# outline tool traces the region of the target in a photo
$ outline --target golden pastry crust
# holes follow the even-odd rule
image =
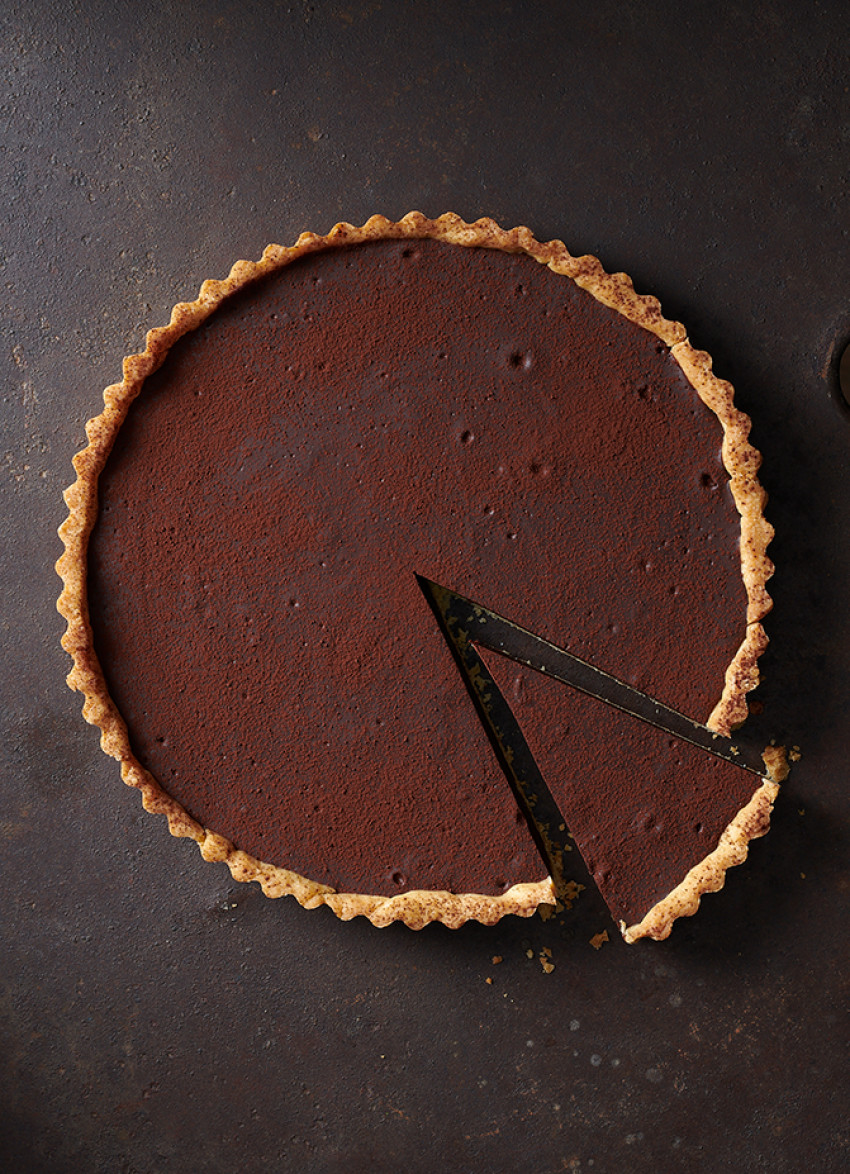
[[[527,227],[504,230],[486,217],[470,225],[451,212],[433,220],[413,211],[396,223],[374,215],[361,228],[342,222],[325,235],[304,232],[292,247],[269,245],[258,262],[238,261],[224,281],[204,281],[196,301],[175,305],[168,325],[149,331],[144,352],[124,358],[122,381],[105,388],[103,411],[86,425],[89,444],[73,458],[77,479],[64,494],[70,512],[59,532],[66,550],[55,566],[64,584],[57,606],[68,625],[61,643],[75,663],[67,679],[70,687],[84,694],[83,716],[100,729],[102,749],[120,762],[123,782],[140,790],[146,811],[165,815],[172,835],[193,838],[206,860],[225,862],[237,881],[257,881],[268,896],[292,895],[307,909],[327,904],[344,920],[362,914],[381,927],[397,919],[416,929],[435,919],[453,928],[473,919],[490,925],[508,913],[528,917],[541,905],[554,905],[557,896],[551,879],[516,885],[500,896],[415,890],[391,897],[340,893],[291,871],[256,860],[214,832],[204,828],[170,797],[134,756],[123,719],[111,699],[94,650],[87,605],[87,546],[97,515],[97,481],[132,402],[179,338],[200,326],[233,292],[305,255],[332,247],[385,239],[430,238],[465,247],[484,247],[525,254],[572,280],[599,301],[655,335],[670,348],[699,395],[717,414],[724,431],[723,457],[742,519],[742,568],[749,599],[748,625],[740,650],[727,673],[724,693],[709,722],[723,733],[746,717],[746,693],[758,683],[757,660],[767,640],[759,621],[772,605],[764,585],[773,569],[764,552],[773,532],[761,513],[765,496],[755,476],[760,457],[748,443],[749,421],[732,403],[732,388],[712,375],[709,357],[690,348],[683,325],[664,319],[657,298],[637,294],[626,274],[607,274],[594,256],[573,257],[561,241],[538,242]]]
[[[730,479],[730,486],[741,520],[741,556],[742,574],[748,596],[747,629],[738,652],[727,670],[724,691],[707,722],[710,728],[728,736],[747,716],[746,694],[758,684],[758,659],[769,641],[760,622],[773,605],[765,587],[775,568],[765,553],[774,533],[763,512],[767,496],[757,478],[762,456],[749,444],[750,419],[735,407],[733,385],[714,376],[710,355],[694,349],[686,339],[672,346],[672,354],[704,403],[718,416],[724,431],[722,458]]]
[[[451,928],[457,928],[471,919],[491,926],[507,913],[527,917],[532,916],[540,905],[554,905],[556,900],[554,887],[550,879],[537,882],[514,885],[503,894],[495,896],[432,890],[411,890],[391,897],[363,894],[340,893],[289,870],[262,862],[235,847],[223,836],[205,830],[198,841],[202,856],[208,861],[226,863],[235,881],[258,881],[267,897],[293,895],[303,907],[312,909],[324,904],[329,906],[342,921],[361,915],[366,916],[376,927],[384,927],[399,919],[412,929],[420,929],[432,921],[439,921]],[[179,831],[175,834],[193,834]]]

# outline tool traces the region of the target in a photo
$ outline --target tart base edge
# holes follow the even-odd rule
[[[384,928],[399,920],[409,928],[418,930],[432,922],[439,922],[452,930],[471,920],[492,926],[507,914],[531,918],[540,906],[556,906],[557,898],[552,879],[515,884],[503,894],[491,895],[433,890],[412,890],[389,897],[369,894],[341,893],[290,870],[262,862],[235,847],[224,837],[206,830],[197,838],[192,831],[172,828],[172,834],[190,836],[197,840],[204,861],[225,863],[236,882],[258,882],[267,898],[293,896],[303,908],[316,909],[326,904],[340,920],[347,921],[359,916],[366,917],[375,927]]]

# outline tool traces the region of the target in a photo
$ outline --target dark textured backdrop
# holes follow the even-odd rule
[[[7,0],[0,10],[0,317],[2,381],[3,718],[0,854],[3,899],[0,977],[0,1165],[18,1171],[162,1174],[271,1170],[313,1172],[707,1171],[841,1171],[847,1164],[847,795],[850,526],[850,414],[836,397],[837,354],[850,337],[850,107],[846,5],[782,0],[733,4],[642,2],[527,3],[63,2]],[[752,417],[778,531],[762,725],[801,746],[804,755],[778,803],[773,830],[692,922],[680,923],[667,943],[589,945],[607,917],[591,894],[571,916],[451,932],[345,924],[240,886],[142,810],[79,716],[79,699],[66,691],[53,565],[71,457],[125,355],[207,276],[223,276],[234,259],[379,210],[395,218],[412,208],[520,223],[627,272],[708,350]],[[547,946],[556,968],[546,975],[538,957]]]

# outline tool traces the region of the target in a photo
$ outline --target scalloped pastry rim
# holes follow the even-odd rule
[[[376,240],[429,238],[466,247],[492,248],[525,254],[571,280],[597,300],[658,337],[669,348],[698,395],[717,416],[723,429],[722,455],[741,520],[741,563],[748,601],[745,635],[726,675],[723,692],[707,724],[725,734],[747,717],[746,695],[758,682],[757,660],[768,641],[760,622],[772,605],[765,586],[774,569],[765,552],[774,532],[762,513],[766,496],[756,477],[761,455],[749,444],[750,419],[734,406],[732,386],[714,375],[709,355],[693,349],[681,324],[664,318],[656,297],[637,294],[628,275],[608,273],[594,256],[573,257],[559,239],[540,243],[526,226],[505,230],[486,217],[469,224],[452,212],[433,219],[412,211],[396,222],[375,214],[360,227],[341,221],[324,235],[304,231],[292,246],[268,245],[258,262],[238,260],[224,280],[204,280],[197,299],[174,306],[168,325],[148,331],[145,350],[123,359],[123,380],[104,389],[104,409],[86,424],[88,443],[72,460],[78,478],[63,494],[70,513],[58,530],[66,550],[55,565],[64,586],[56,606],[67,625],[61,644],[74,660],[67,685],[84,694],[83,717],[100,729],[102,750],[119,761],[123,782],[140,790],[145,810],[166,816],[171,834],[195,840],[205,860],[224,862],[237,882],[257,881],[268,897],[291,895],[306,909],[328,905],[343,921],[362,914],[378,927],[399,920],[416,930],[434,920],[454,929],[471,919],[491,925],[507,914],[530,917],[540,905],[554,905],[558,898],[552,878],[515,885],[500,896],[417,889],[390,897],[339,892],[284,868],[265,863],[236,848],[227,838],[199,825],[133,756],[125,723],[109,695],[94,649],[88,615],[86,578],[88,539],[97,517],[97,481],[130,405],[177,340],[200,325],[234,292],[312,252]],[[620,926],[627,942],[642,936],[667,937],[675,919],[696,910],[701,894],[722,887],[725,870],[745,857],[747,840],[768,830],[746,832],[765,821],[765,787],[777,784],[765,782],[748,805],[731,821],[717,848],[635,927]],[[752,807],[758,798],[759,820],[754,821]],[[723,849],[730,836],[738,848]]]

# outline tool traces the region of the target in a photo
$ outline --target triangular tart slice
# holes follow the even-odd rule
[[[778,783],[735,766],[568,685],[479,647],[478,652],[513,712],[531,752],[602,895],[628,943],[647,936],[658,939],[668,937],[675,918],[695,913],[703,894],[723,887],[726,869],[745,860],[749,840],[766,833]]]

